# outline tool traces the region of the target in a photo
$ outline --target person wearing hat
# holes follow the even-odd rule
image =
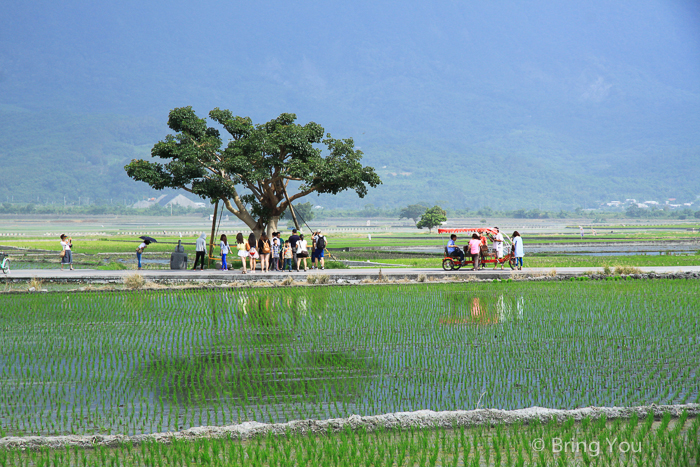
[[[499,263],[499,261],[501,265],[501,269],[504,269],[504,265],[501,261],[503,257],[503,251],[504,239],[498,227],[494,227],[496,234],[493,239],[494,250],[496,258],[496,262],[494,268],[495,270]]]
[[[312,238],[314,247],[312,258],[312,269],[320,268],[321,270],[325,269],[324,256],[324,251],[327,246],[327,238],[323,234],[319,229]]]

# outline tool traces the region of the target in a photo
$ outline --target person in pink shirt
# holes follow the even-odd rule
[[[471,240],[470,240],[468,245],[469,251],[471,255],[473,263],[473,270],[477,270],[479,267],[480,243],[481,245],[480,236],[476,233],[474,233]]]

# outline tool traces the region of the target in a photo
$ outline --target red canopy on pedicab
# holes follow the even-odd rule
[[[491,228],[439,228],[438,231],[439,234],[444,233],[452,234],[463,233],[489,233],[496,236],[497,232]]]

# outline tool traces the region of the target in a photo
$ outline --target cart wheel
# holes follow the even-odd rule
[[[445,271],[455,270],[455,265],[452,259],[444,259],[442,263],[442,266]]]
[[[454,270],[459,270],[461,268],[462,264],[458,261],[454,262],[453,260],[453,266]]]
[[[513,270],[515,269],[516,259],[514,257],[511,257],[509,260],[509,265],[512,271]]]

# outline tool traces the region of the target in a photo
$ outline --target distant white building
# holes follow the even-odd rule
[[[644,204],[651,205],[659,205],[659,202],[655,201],[644,201]]]

